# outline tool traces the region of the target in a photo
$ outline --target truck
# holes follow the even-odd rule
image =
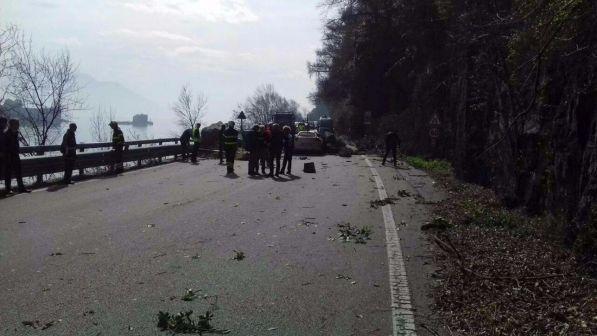
[[[296,131],[295,122],[295,114],[293,113],[276,113],[278,114],[274,114],[272,119],[273,123],[277,123],[278,124],[282,127],[287,126],[291,127],[291,128],[293,135]]]
[[[323,141],[323,146],[326,151],[329,146],[334,146],[336,142],[335,134],[333,126],[333,120],[326,116],[321,116],[317,124],[318,128],[317,129],[319,135]]]

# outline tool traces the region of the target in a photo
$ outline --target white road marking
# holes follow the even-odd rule
[[[392,211],[391,205],[383,205],[382,210],[386,233],[386,237],[390,283],[393,327],[393,336],[416,336],[416,330],[414,318],[414,312],[412,308],[411,299],[407,276],[399,237]],[[383,200],[388,197],[381,178],[369,159],[364,154],[362,157],[370,168],[372,174],[375,180],[380,199]]]

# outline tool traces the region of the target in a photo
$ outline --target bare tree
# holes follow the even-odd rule
[[[4,111],[4,101],[10,90],[11,81],[9,80],[11,72],[13,68],[12,51],[17,41],[18,33],[18,28],[12,24],[6,27],[0,27],[0,115],[4,115],[8,111]]]
[[[59,134],[58,126],[62,120],[68,119],[70,112],[80,108],[81,104],[78,94],[79,88],[76,76],[77,67],[73,64],[69,52],[65,50],[52,54],[42,51],[34,52],[31,41],[20,36],[11,53],[14,66],[11,77],[13,84],[10,94],[24,105],[20,112],[20,117],[25,123],[24,132],[39,145],[45,145],[54,141]]]
[[[203,93],[198,93],[193,99],[192,91],[189,84],[182,86],[178,99],[172,108],[178,120],[178,124],[184,129],[193,128],[197,123],[201,121],[204,116],[207,105],[207,99]]]
[[[253,96],[247,98],[246,102],[239,105],[238,109],[235,113],[240,112],[240,110],[244,110],[248,120],[252,123],[261,124],[265,124],[271,121],[274,114],[281,113],[293,113],[295,116],[300,117],[299,108],[299,104],[295,101],[283,97],[277,92],[272,84],[267,84],[257,88]]]
[[[100,142],[108,142],[110,139],[110,129],[108,125],[111,120],[113,120],[113,114],[112,107],[109,108],[109,112],[106,112],[101,106],[90,116],[90,123],[91,133],[93,141]]]

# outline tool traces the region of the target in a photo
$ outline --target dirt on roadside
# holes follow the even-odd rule
[[[459,182],[448,176],[436,176],[448,193],[449,197],[435,206],[436,219],[428,226],[429,239],[437,246],[436,253],[437,264],[441,269],[433,276],[438,280],[433,292],[435,304],[434,308],[442,318],[450,334],[455,335],[597,335],[597,280],[588,275],[583,266],[575,259],[574,254],[561,245],[549,232],[554,228],[546,218],[528,218],[524,213],[505,209],[490,190]]]

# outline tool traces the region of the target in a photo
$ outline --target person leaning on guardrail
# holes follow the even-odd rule
[[[5,177],[6,193],[11,193],[11,182],[13,174],[16,177],[18,186],[18,191],[22,193],[27,193],[31,191],[26,189],[23,182],[21,170],[19,131],[20,124],[18,119],[10,119],[8,123],[9,127],[5,134],[5,157],[6,161],[5,166]]]
[[[123,173],[123,155],[125,140],[122,130],[118,126],[117,122],[112,121],[109,124],[113,131],[112,140],[113,151],[112,152],[112,163],[110,167],[110,173],[113,174]]]
[[[197,159],[199,148],[199,146],[201,142],[201,135],[200,130],[201,124],[199,123],[198,122],[192,132],[193,150],[192,148],[191,162],[195,164],[197,164]]]
[[[0,176],[4,177],[6,160],[5,158],[6,154],[5,155],[6,149],[6,137],[5,132],[8,121],[5,117],[0,117]],[[5,190],[9,189],[9,185],[5,185]]]
[[[186,129],[182,134],[179,140],[181,145],[182,151],[182,160],[186,162],[189,156],[189,147],[190,141],[192,134],[192,130],[190,129]]]
[[[76,157],[76,149],[77,145],[75,133],[77,129],[77,125],[74,123],[69,124],[69,128],[64,135],[60,149],[60,151],[63,155],[64,160],[65,164],[65,168],[64,177],[62,183],[65,184],[72,184],[71,178],[73,169],[75,165]]]

